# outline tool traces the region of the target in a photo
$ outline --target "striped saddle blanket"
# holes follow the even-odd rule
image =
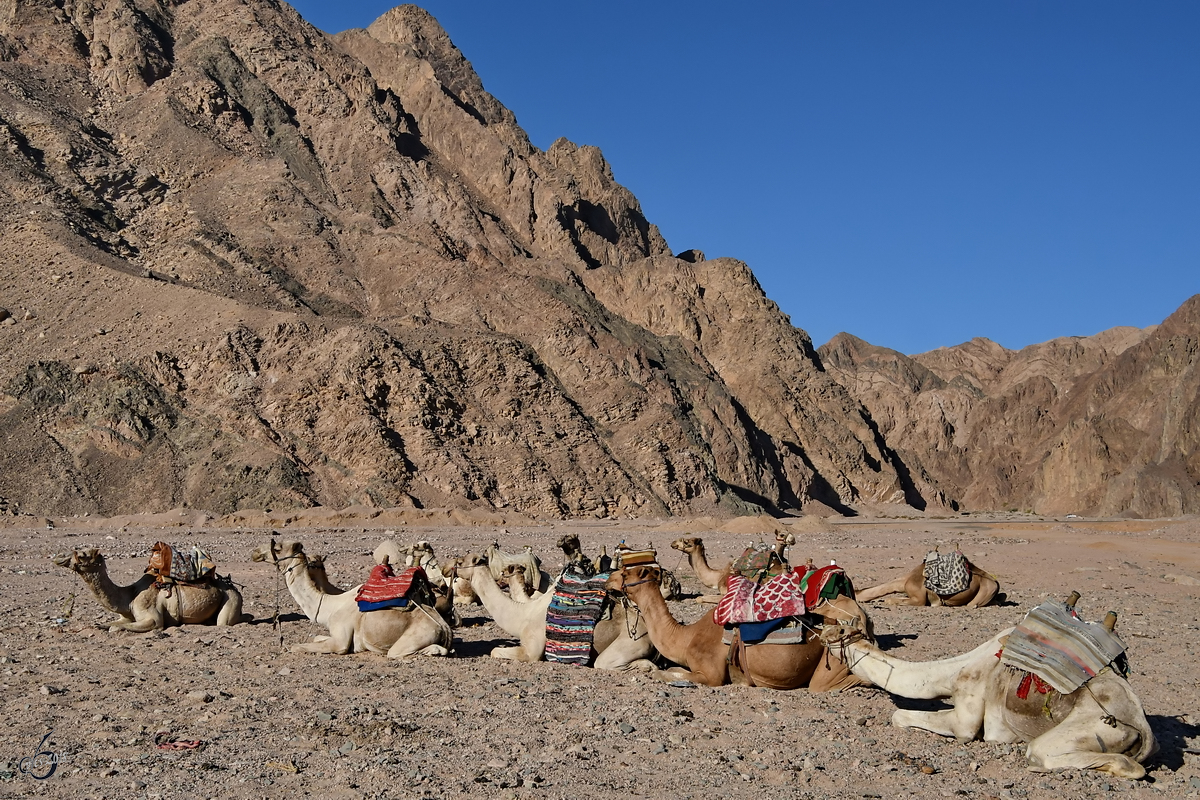
[[[215,564],[201,548],[193,547],[190,553],[163,542],[157,542],[152,549],[146,572],[157,576],[158,580],[186,583],[196,583],[209,580],[214,573]]]
[[[407,606],[415,587],[424,585],[429,581],[423,569],[419,567],[407,567],[398,576],[389,564],[379,564],[373,568],[367,581],[362,586],[355,598],[360,611],[368,611]]]
[[[603,613],[607,597],[606,581],[611,573],[602,573],[589,577],[565,572],[556,583],[546,617],[546,638],[545,659],[548,661],[586,666],[590,664],[592,659],[594,630]]]
[[[1030,611],[1022,622],[1011,633],[1000,655],[1001,662],[1010,668],[1034,674],[1061,694],[1070,694],[1116,660],[1125,652],[1126,646],[1119,636],[1097,623],[1083,621],[1061,601],[1049,600]]]

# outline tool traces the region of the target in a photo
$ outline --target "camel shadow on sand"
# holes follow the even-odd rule
[[[1174,772],[1184,767],[1184,753],[1200,756],[1200,740],[1190,744],[1188,739],[1195,740],[1200,739],[1200,726],[1186,722],[1180,716],[1158,715],[1146,715],[1159,745],[1159,752],[1146,763],[1148,768],[1152,765],[1161,765]]]

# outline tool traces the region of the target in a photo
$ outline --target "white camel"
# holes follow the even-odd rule
[[[452,629],[435,607],[414,603],[415,608],[405,610],[394,608],[361,613],[355,600],[359,586],[337,595],[324,592],[312,572],[310,560],[299,542],[278,543],[272,541],[252,551],[251,559],[256,562],[271,561],[283,574],[288,590],[308,618],[329,630],[330,636],[317,637],[311,642],[293,645],[291,651],[339,655],[367,651],[386,654],[387,658],[406,658],[418,655],[447,656],[452,646]]]
[[[1135,780],[1146,775],[1142,763],[1157,751],[1157,744],[1140,702],[1127,681],[1109,666],[1071,694],[1031,695],[1023,701],[1015,693],[1023,675],[1004,666],[998,655],[1012,628],[1001,633],[968,653],[938,661],[910,662],[887,655],[850,628],[831,626],[821,636],[832,653],[846,661],[853,673],[898,696],[913,699],[947,699],[953,708],[941,711],[895,710],[892,725],[922,729],[968,742],[981,734],[985,741],[1004,743],[1027,742],[1026,755],[1030,770],[1040,773],[1063,768],[1095,769]]]
[[[459,576],[468,580],[485,608],[499,627],[519,640],[518,646],[493,648],[491,657],[523,661],[541,661],[546,645],[546,617],[554,593],[553,586],[522,603],[515,601],[498,586],[484,558],[472,555],[458,570]],[[610,618],[600,620],[595,628],[593,646],[597,654],[593,665],[596,669],[625,671],[629,670],[652,671],[655,667],[650,659],[654,651],[644,620],[635,610],[628,612],[622,604],[615,604]],[[627,613],[635,614],[631,620]]]

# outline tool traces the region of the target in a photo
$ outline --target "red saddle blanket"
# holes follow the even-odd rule
[[[726,592],[721,598],[714,612],[714,621],[720,625],[753,622],[762,622],[786,617],[803,615],[806,610],[804,591],[801,585],[802,575],[795,571],[788,571],[765,581],[760,584],[736,574],[729,576]]]
[[[357,602],[376,603],[406,598],[413,587],[414,581],[424,581],[428,578],[421,567],[408,567],[397,576],[389,564],[380,564],[373,568],[367,581],[361,588],[356,596]]]

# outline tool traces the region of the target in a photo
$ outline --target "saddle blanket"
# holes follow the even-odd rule
[[[748,547],[731,565],[731,574],[756,582],[760,582],[767,578],[771,578],[784,574],[789,568],[773,547],[761,542]]]
[[[754,581],[732,573],[728,580],[726,593],[721,597],[714,612],[714,621],[719,625],[761,622],[804,614],[806,610],[804,591],[801,585],[802,577],[797,571],[788,571],[771,578],[760,585]]]
[[[586,666],[591,662],[595,626],[603,613],[607,596],[606,583],[611,573],[601,573],[591,577],[584,577],[568,572],[561,575],[553,590],[553,594],[546,616],[546,636],[545,659],[548,661]]]
[[[801,580],[801,586],[804,591],[806,605],[810,608],[815,608],[823,600],[831,600],[839,596],[854,598],[854,591],[852,583],[843,569],[835,564],[814,569],[806,572]]]
[[[804,625],[800,618],[793,617],[761,623],[746,623],[736,626],[726,626],[722,639],[723,644],[732,645],[736,631],[742,642],[748,646],[761,643],[770,644],[804,644],[807,640]]]
[[[1070,694],[1124,654],[1126,646],[1119,636],[1097,623],[1083,621],[1061,601],[1048,600],[1029,612],[1025,618],[1011,633],[1001,653],[1001,662],[1011,668],[1036,675],[1062,694]]]
[[[926,589],[944,597],[964,592],[971,584],[971,564],[961,552],[941,553],[935,550],[927,554],[924,564],[924,583]]]
[[[146,572],[156,575],[162,580],[167,579],[179,582],[194,583],[207,580],[215,569],[215,565],[204,550],[194,546],[190,554],[163,542],[157,542],[152,549]]]
[[[390,607],[402,606],[407,603],[396,601],[406,601],[416,582],[428,580],[424,570],[419,567],[407,567],[398,576],[389,564],[379,564],[373,568],[367,582],[363,584],[356,596],[356,601],[361,611],[377,610]]]

